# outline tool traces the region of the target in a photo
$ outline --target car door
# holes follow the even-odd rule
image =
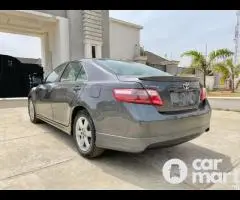
[[[36,110],[37,114],[41,115],[41,116],[51,120],[53,120],[52,102],[51,95],[53,88],[57,86],[59,80],[61,75],[65,68],[66,64],[65,62],[64,64],[62,64],[56,68],[55,68],[53,72],[49,74],[49,76],[45,79],[44,84],[39,85],[36,89],[36,94],[37,98],[36,103]]]
[[[61,77],[58,87],[54,88],[54,92],[53,90],[54,96],[54,103],[52,104],[53,108],[53,113],[54,121],[63,125],[68,126],[69,124],[69,120],[71,112],[71,104],[74,98],[79,92],[80,89],[81,91],[81,84],[76,81],[78,79],[80,71],[81,71],[82,67],[81,63],[77,61],[74,61],[69,63],[69,64],[66,68]]]

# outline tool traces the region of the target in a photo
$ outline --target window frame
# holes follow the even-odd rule
[[[59,82],[60,78],[65,70],[66,66],[68,66],[69,62],[64,62],[66,63],[63,63],[56,67],[52,72],[48,74],[48,76],[47,75],[44,81],[44,83],[54,83]],[[60,67],[62,67],[60,66],[64,65],[62,72],[59,74],[57,79],[56,80],[56,81],[51,82],[47,82],[47,80],[50,75]]]
[[[88,77],[87,72],[84,67],[82,62],[80,61],[70,61],[66,66],[59,79],[59,82],[63,83],[76,82],[81,82],[88,81]],[[73,81],[61,81],[63,75],[65,71],[69,65],[70,64],[72,63],[76,63],[80,66],[80,70],[78,74],[76,79]],[[83,68],[86,73],[87,79],[82,81],[81,80],[77,80],[78,77],[82,69]]]
[[[88,74],[86,68],[84,67],[84,63],[82,62],[76,61],[80,63],[81,67],[80,71],[76,79],[76,82],[86,82],[90,79],[88,79]],[[86,75],[86,79],[84,80],[77,80],[79,75],[80,75],[80,74],[83,68],[83,70],[84,70]]]

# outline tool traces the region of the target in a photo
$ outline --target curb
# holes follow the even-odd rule
[[[206,97],[209,99],[220,99],[225,100],[223,99],[228,100],[240,100],[240,97]]]
[[[228,109],[216,108],[212,108],[212,110],[225,111],[238,112],[240,112],[240,110],[238,109]]]
[[[0,101],[4,101],[8,100],[12,101],[17,100],[27,100],[27,98],[25,97],[22,97],[18,98],[0,98]]]

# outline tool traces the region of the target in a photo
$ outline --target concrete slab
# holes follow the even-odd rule
[[[212,190],[240,190],[240,165],[238,165],[231,173],[231,174],[227,180],[226,183],[221,184],[219,183],[213,185],[209,188],[207,189]]]
[[[133,154],[111,151],[107,151],[101,158],[94,160],[88,160],[81,157],[78,153],[71,137],[68,135],[44,123],[36,125],[31,124],[28,117],[26,108],[22,108],[4,109],[0,109],[0,189],[204,189],[208,188],[217,189],[222,187],[216,185],[214,188],[211,184],[193,184],[191,174],[192,170],[192,161],[197,158],[223,159],[223,163],[220,166],[219,170],[225,172],[229,172],[239,167],[240,155],[240,146],[239,123],[240,122],[239,113],[222,111],[213,111],[211,130],[193,141],[171,148],[149,150],[141,154]],[[162,167],[165,162],[172,158],[178,158],[184,161],[188,167],[188,178],[182,183],[177,185],[173,185],[166,182],[162,175]],[[230,187],[227,184],[224,188]]]
[[[0,180],[7,179],[7,178],[36,170],[62,162],[72,159],[76,154],[73,152],[65,145],[54,138],[47,135],[41,135],[37,136],[29,137],[8,141],[0,143]]]
[[[91,162],[79,157],[63,164],[43,169],[32,174],[29,174],[15,178],[2,181],[2,188],[5,189],[142,189],[134,185],[126,182],[122,180],[110,175],[106,172],[102,172],[98,167],[94,166]]]
[[[27,105],[27,98],[9,98],[11,99],[3,98],[5,99],[0,99],[0,108],[13,108],[22,107],[26,107]]]

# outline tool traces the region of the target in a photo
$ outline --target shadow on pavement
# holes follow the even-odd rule
[[[203,184],[199,183],[192,183],[192,171],[193,173],[192,161],[195,159],[222,159],[223,161],[219,166],[218,172],[230,172],[233,168],[231,162],[230,157],[195,144],[188,142],[174,147],[158,149],[151,149],[139,154],[135,154],[113,151],[107,151],[100,157],[96,159],[89,160],[90,163],[95,165],[104,172],[110,175],[122,180],[130,183],[144,189],[205,189],[212,185],[208,183]],[[174,185],[166,182],[162,175],[162,168],[165,162],[172,158],[176,158],[180,159],[186,163],[188,168],[188,175],[186,179],[183,183]],[[51,135],[71,149],[75,152],[78,152],[73,141],[72,137],[44,123],[39,125],[45,129],[46,133]]]

